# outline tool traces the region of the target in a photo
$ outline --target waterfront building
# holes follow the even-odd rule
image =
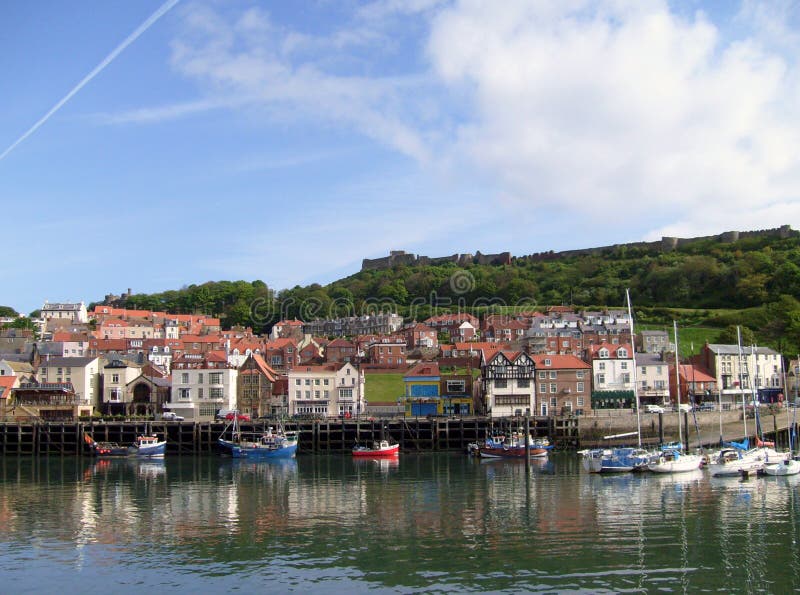
[[[260,354],[250,353],[239,369],[239,376],[237,384],[237,409],[253,417],[269,415],[280,416],[288,414],[288,403],[280,399],[276,399],[273,393],[273,387],[278,378],[277,373],[269,367]]]
[[[535,377],[536,367],[530,356],[523,352],[498,351],[488,359],[484,356],[482,363],[482,382],[486,412],[491,417],[501,417],[517,415],[548,415],[548,401],[540,401],[538,412],[536,408]]]
[[[670,374],[669,362],[665,362],[661,353],[636,353],[637,376],[639,400],[642,407],[648,404],[662,406],[668,405],[670,399],[672,378],[674,374]]]
[[[630,344],[622,344],[603,343],[589,346],[589,357],[592,367],[593,382],[591,400],[592,409],[619,408],[631,408],[635,406],[635,398],[633,378],[634,370],[633,350]]]
[[[170,401],[165,403],[165,407],[188,420],[199,421],[211,421],[220,409],[236,409],[238,371],[236,367],[229,363],[224,353],[214,351],[203,354],[185,354],[173,360],[172,377],[172,390]]]
[[[771,348],[763,347],[744,346],[740,349],[737,345],[710,344],[706,343],[700,353],[692,358],[692,362],[697,364],[716,379],[716,389],[720,391],[719,397],[723,407],[741,407],[742,402],[752,402],[754,393],[760,403],[777,402],[784,392],[782,356]]]
[[[539,354],[530,356],[536,367],[536,389],[539,402],[547,401],[548,409],[551,415],[588,414],[591,410],[591,365],[573,355],[560,355]]]
[[[288,373],[288,414],[293,415],[346,416],[356,416],[366,411],[366,403],[364,392],[365,379],[363,374],[350,362],[342,364],[335,363],[313,366],[297,366]]]
[[[90,412],[100,403],[100,379],[101,363],[98,357],[87,356],[89,357],[51,357],[42,359],[36,374],[38,383],[42,385],[55,384],[71,384],[76,401],[76,405],[84,409],[88,408]]]

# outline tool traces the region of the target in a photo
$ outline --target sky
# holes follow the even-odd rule
[[[4,247],[0,265],[0,303],[27,314],[47,301],[100,301],[107,293],[152,293],[215,280],[261,279],[274,289],[331,281],[359,271],[362,259],[380,257],[395,249],[430,256],[508,251],[515,255],[658,239],[664,235],[689,237],[798,224],[800,210],[800,0],[750,1],[536,0],[311,0],[304,2],[237,0],[90,0],[76,1],[0,2],[0,199]]]

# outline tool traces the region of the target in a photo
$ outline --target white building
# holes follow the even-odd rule
[[[50,303],[46,300],[41,309],[40,317],[45,323],[49,320],[56,319],[67,319],[77,323],[88,323],[88,314],[84,302],[76,303]]]
[[[535,378],[535,365],[532,359],[523,352],[516,352],[498,351],[487,360],[482,361],[482,378],[487,414],[491,417],[501,417],[519,415],[536,415]],[[542,400],[539,415],[548,415],[547,400]]]
[[[41,361],[37,374],[38,383],[71,383],[78,401],[79,405],[97,407],[99,403],[100,391],[100,360],[96,357],[50,357]]]
[[[737,406],[741,407],[742,401],[749,402],[753,400],[754,393],[761,402],[771,402],[777,400],[779,394],[783,394],[783,372],[781,355],[772,349],[764,347],[744,347],[740,348],[736,345],[706,344],[700,354],[692,360],[700,363],[716,380],[722,403],[733,407]]]
[[[641,405],[647,404],[666,405],[670,399],[670,379],[669,364],[663,360],[660,355],[636,353],[638,392]]]
[[[213,420],[217,412],[222,409],[236,409],[236,402],[238,370],[226,361],[225,356],[214,352],[210,352],[203,355],[186,354],[179,358],[173,360],[172,371],[172,393],[169,402],[165,403],[165,408],[182,416],[187,420],[204,421]]]
[[[593,381],[592,404],[593,409],[604,408],[630,408],[635,406],[634,379],[634,366],[633,351],[630,344],[616,344],[602,343],[598,345],[590,345],[589,352],[592,365]]]
[[[355,416],[366,411],[366,402],[364,398],[365,376],[351,363],[337,364],[318,366],[297,366],[288,373],[288,410],[290,415]]]

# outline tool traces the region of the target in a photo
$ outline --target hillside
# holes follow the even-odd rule
[[[410,318],[422,321],[433,313],[460,308],[475,311],[544,308],[548,305],[570,304],[578,308],[621,307],[625,301],[625,289],[629,287],[639,321],[660,324],[676,319],[683,325],[722,328],[739,323],[754,330],[758,341],[785,351],[800,348],[800,240],[796,232],[787,237],[750,235],[729,243],[710,238],[683,243],[666,252],[653,244],[630,244],[538,258],[520,257],[503,264],[483,264],[447,261],[434,264],[401,264],[387,268],[367,269],[323,287],[318,284],[284,290],[276,293],[260,281],[212,282],[158,294],[129,296],[120,306],[183,312],[202,311],[221,317],[224,325],[245,324],[262,331],[281,318],[313,319],[362,314],[371,310],[391,308]]]

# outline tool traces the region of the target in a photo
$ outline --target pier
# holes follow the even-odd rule
[[[384,439],[396,441],[404,452],[449,451],[464,451],[470,443],[481,441],[491,435],[524,428],[525,417],[494,419],[482,417],[448,418],[433,417],[405,418],[388,418],[303,420],[282,421],[285,430],[299,432],[299,453],[349,452],[355,444]],[[86,439],[131,445],[139,434],[154,434],[167,439],[167,455],[190,455],[217,452],[217,440],[226,430],[227,422],[119,421],[65,422],[0,422],[0,455],[85,455],[90,453]],[[531,418],[531,433],[535,436],[548,436],[557,448],[568,449],[579,446],[578,422],[576,418],[540,418]],[[258,420],[251,422],[239,422],[243,433],[260,433],[278,422],[267,420]]]
[[[294,420],[281,422],[285,430],[299,432],[299,453],[348,453],[355,444],[385,439],[399,443],[402,452],[464,451],[469,444],[482,441],[488,436],[523,430],[526,421],[524,417],[498,418],[476,417],[393,417],[385,418]],[[185,422],[141,420],[135,421],[75,421],[49,422],[31,421],[0,422],[0,455],[85,455],[90,453],[86,439],[131,445],[139,434],[154,434],[166,438],[168,456],[217,453],[217,440],[226,430],[227,422]],[[635,444],[637,437],[608,441],[604,437],[636,430],[636,415],[627,410],[574,417],[530,417],[531,434],[536,437],[548,437],[558,451],[622,444]],[[690,448],[718,445],[720,436],[718,414],[714,412],[697,413],[697,426],[691,413],[682,415],[683,438]],[[643,415],[641,427],[642,444],[647,446],[677,440],[677,414],[666,413]],[[775,441],[778,447],[788,446],[787,420],[785,414],[761,414],[761,424],[764,438]],[[722,433],[725,440],[740,440],[744,437],[741,411],[724,412]],[[277,425],[277,420],[260,420],[239,423],[243,432],[259,433]],[[755,436],[755,424],[749,419],[748,435]]]

